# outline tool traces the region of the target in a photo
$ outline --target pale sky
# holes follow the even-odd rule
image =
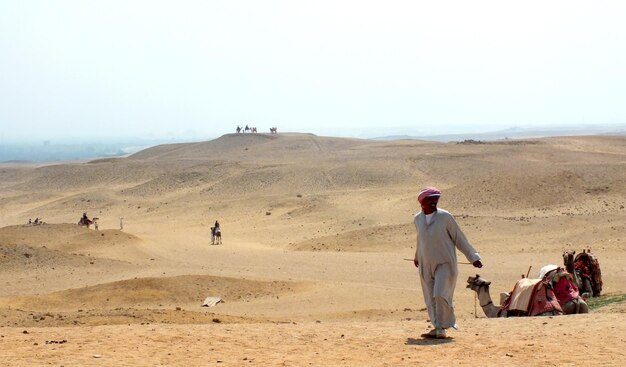
[[[499,129],[515,126],[553,126],[579,124],[626,124],[626,1],[292,1],[87,1],[57,1],[0,0],[0,137],[5,141],[18,138],[55,139],[62,137],[163,137],[195,134],[214,137],[234,131],[237,124],[251,124],[263,132],[276,125],[280,131],[298,131],[329,135],[359,134],[360,130],[388,128],[389,135],[410,130],[420,134]]]

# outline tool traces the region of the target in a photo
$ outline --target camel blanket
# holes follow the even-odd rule
[[[523,278],[518,281],[515,286],[511,293],[511,297],[510,306],[507,308],[510,310],[517,310],[525,312],[528,312],[533,298],[534,291],[538,283],[541,282],[541,279],[537,279]]]

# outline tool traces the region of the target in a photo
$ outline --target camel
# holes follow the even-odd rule
[[[575,259],[576,251],[564,251],[563,256],[564,266],[568,273],[573,274],[574,282],[579,289],[581,295],[585,300],[593,295],[593,291],[590,279],[586,276],[583,280],[579,273],[576,269],[575,264]]]
[[[596,256],[591,253],[591,249],[583,249],[583,252],[576,254],[575,251],[567,251],[563,253],[564,265],[567,267],[573,268],[579,277],[581,291],[589,296],[596,297],[600,296],[603,284],[602,279],[600,266]]]
[[[589,309],[587,304],[581,295],[575,282],[575,278],[574,274],[568,272],[564,269],[555,265],[549,265],[541,269],[543,270],[540,275],[541,278],[550,282],[549,284],[553,289],[556,297],[564,313],[569,314],[588,313]]]
[[[478,274],[474,277],[469,277],[467,281],[468,284],[467,287],[476,292],[478,296],[479,303],[485,314],[488,318],[506,317],[506,311],[501,307],[494,304],[491,297],[489,289],[491,282],[486,280],[482,278]]]
[[[542,279],[534,279],[524,278],[517,282],[511,294],[501,293],[501,306],[495,305],[492,300],[489,289],[491,283],[478,275],[468,278],[467,287],[476,292],[482,309],[488,318],[520,316],[537,316],[582,313],[588,313],[589,309],[587,305],[577,292],[563,292],[564,289],[572,290],[566,286],[571,282],[567,277],[567,273],[561,270],[552,271]],[[563,303],[558,298],[551,283],[555,281],[563,283],[556,287]]]
[[[276,134],[277,132],[277,127],[272,127],[271,126],[270,131],[272,134]]]
[[[91,225],[95,223],[96,229],[97,231],[98,229],[97,220],[100,218],[96,217],[95,217],[91,219],[90,219],[85,215],[84,214],[78,222],[78,225],[81,226],[85,226],[89,229]]]
[[[81,218],[78,223],[79,226],[86,226],[88,229],[92,223],[93,225],[93,221],[85,217],[81,217]]]

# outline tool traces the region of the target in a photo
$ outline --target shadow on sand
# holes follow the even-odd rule
[[[423,346],[436,345],[444,344],[453,342],[453,338],[452,337],[448,337],[444,339],[424,338],[407,338],[405,345],[419,345]]]

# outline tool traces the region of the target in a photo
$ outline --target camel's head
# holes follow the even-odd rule
[[[574,262],[576,252],[574,251],[564,251],[563,253],[563,257],[564,265],[573,264]]]
[[[465,287],[471,289],[474,291],[478,292],[480,288],[484,287],[488,288],[491,283],[491,282],[486,280],[482,278],[478,274],[474,277],[469,277],[467,281],[468,285]]]

